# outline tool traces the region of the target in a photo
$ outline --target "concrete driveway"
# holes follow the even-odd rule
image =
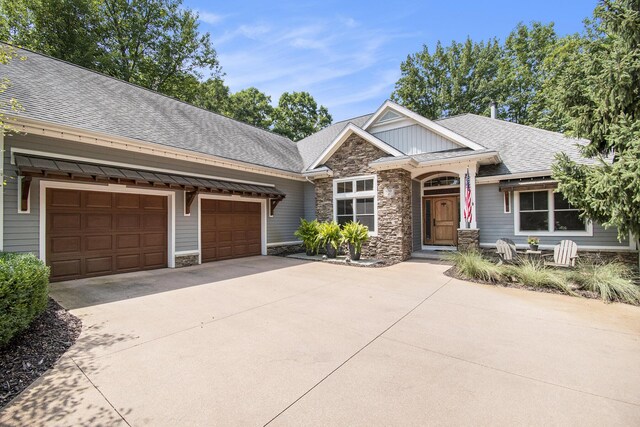
[[[269,257],[256,257],[175,270],[164,270],[53,284],[52,295],[84,321],[82,336],[53,370],[22,394],[0,416],[0,425],[170,425],[423,425],[427,424],[522,425],[640,425],[640,311],[638,307],[466,283],[442,275],[448,266],[414,261],[376,270]]]

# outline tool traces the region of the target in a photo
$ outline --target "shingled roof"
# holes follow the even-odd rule
[[[19,48],[18,54],[27,59],[11,61],[9,65],[0,65],[1,77],[10,79],[11,87],[1,96],[17,98],[25,111],[16,113],[22,117],[46,121],[51,123],[143,141],[286,171],[300,172],[303,168],[302,159],[294,142],[284,137],[188,104],[147,89],[56,59]]]

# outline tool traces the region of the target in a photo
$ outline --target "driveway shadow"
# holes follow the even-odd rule
[[[282,269],[294,267],[306,263],[305,261],[273,256],[258,256],[245,258],[213,262],[196,266],[173,269],[163,269],[137,272],[60,282],[51,284],[50,295],[67,310],[71,310],[165,292],[252,275]]]

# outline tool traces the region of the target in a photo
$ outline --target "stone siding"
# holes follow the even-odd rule
[[[175,267],[178,268],[196,265],[200,264],[199,263],[199,255],[195,254],[191,254],[189,255],[184,255],[176,256],[175,259]]]
[[[290,244],[288,245],[283,245],[267,247],[267,254],[277,256],[284,256],[298,253],[305,252],[304,244]]]
[[[479,241],[480,229],[458,229],[458,250],[463,251],[475,250],[479,249]]]
[[[411,176],[408,171],[401,169],[384,170],[378,172],[368,166],[370,162],[389,155],[356,135],[351,135],[325,164],[335,175],[331,178],[319,179],[315,180],[316,202],[316,214],[319,221],[329,221],[333,219],[333,180],[368,175],[377,175],[377,215],[378,223],[377,236],[372,236],[370,240],[363,245],[363,257],[369,257],[399,261],[406,260],[411,256],[412,246]]]

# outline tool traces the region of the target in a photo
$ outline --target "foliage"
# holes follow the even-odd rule
[[[520,24],[512,31],[503,44],[494,39],[474,43],[469,37],[464,43],[454,42],[445,47],[439,42],[432,54],[425,45],[421,51],[409,56],[401,65],[401,77],[396,83],[392,99],[431,119],[463,113],[488,114],[490,101],[498,101],[498,117],[523,124],[534,124],[544,119],[549,112],[544,108],[545,102],[541,89],[545,78],[544,59],[557,41],[553,24],[545,25],[535,22],[528,26]]]
[[[597,293],[605,302],[618,301],[634,304],[640,304],[640,287],[633,282],[634,277],[630,269],[623,264],[616,262],[601,263],[587,262],[580,262],[575,271],[570,272],[570,278],[583,289]]]
[[[594,160],[593,164],[583,164],[572,161],[564,154],[559,154],[553,168],[553,177],[559,182],[558,189],[573,206],[582,210],[586,218],[597,221],[607,227],[617,227],[619,239],[625,238],[630,232],[637,240],[640,235],[640,121],[640,37],[640,0],[603,0],[597,6],[584,38],[578,48],[563,51],[565,68],[556,70],[549,84],[550,102],[553,109],[566,111],[566,127],[570,134],[591,140],[583,148],[583,155]]]
[[[49,268],[32,254],[23,254],[5,253],[0,256],[0,347],[5,345],[17,334],[27,328],[36,317],[43,312],[46,307],[48,298]]]
[[[204,70],[217,77],[220,72],[216,52],[211,43],[209,33],[199,33],[198,13],[183,6],[180,0],[0,0],[0,37],[17,45],[33,49],[73,63],[103,72],[114,77],[180,98],[184,88],[194,82],[187,77],[201,78]]]
[[[332,118],[325,106],[318,106],[314,98],[307,92],[284,92],[279,99],[278,105],[274,112],[273,131],[289,138],[294,141],[300,140],[326,127],[331,124]]]
[[[453,253],[448,257],[454,264],[460,274],[467,278],[472,279],[481,280],[489,282],[497,282],[503,279],[503,268],[483,257],[481,253],[477,251],[462,251]]]
[[[522,284],[536,288],[546,288],[558,290],[570,295],[574,294],[569,285],[566,277],[563,272],[547,267],[541,261],[532,259],[524,259],[517,265],[505,267],[507,274],[516,278]]]
[[[533,236],[529,236],[527,240],[527,243],[530,245],[539,245],[539,241],[540,241],[538,237]]]
[[[334,220],[329,222],[323,222],[319,224],[318,229],[317,243],[317,247],[323,247],[327,245],[331,245],[335,249],[337,250],[342,240],[342,235],[340,227]]]
[[[358,222],[351,221],[342,226],[342,243],[346,243],[353,246],[356,253],[361,253],[363,243],[369,240],[369,232],[368,227]]]
[[[271,103],[271,97],[265,94],[254,87],[239,91],[231,95],[229,99],[229,105],[226,111],[226,115],[230,117],[263,129],[269,129],[272,124],[274,109]]]
[[[0,130],[3,135],[11,131],[11,126],[8,122],[8,118],[6,116],[6,111],[20,111],[22,108],[17,99],[13,98],[6,100],[0,100]],[[24,60],[24,58],[18,56],[14,48],[4,44],[0,44],[0,65],[5,65],[16,59],[20,60]],[[0,78],[0,95],[8,89],[10,85],[10,81],[6,78]],[[4,183],[4,175],[2,178]]]
[[[300,220],[300,225],[294,234],[298,238],[302,241],[307,251],[315,253],[317,251],[318,245],[319,225],[321,224],[316,220],[308,221],[302,217]]]

